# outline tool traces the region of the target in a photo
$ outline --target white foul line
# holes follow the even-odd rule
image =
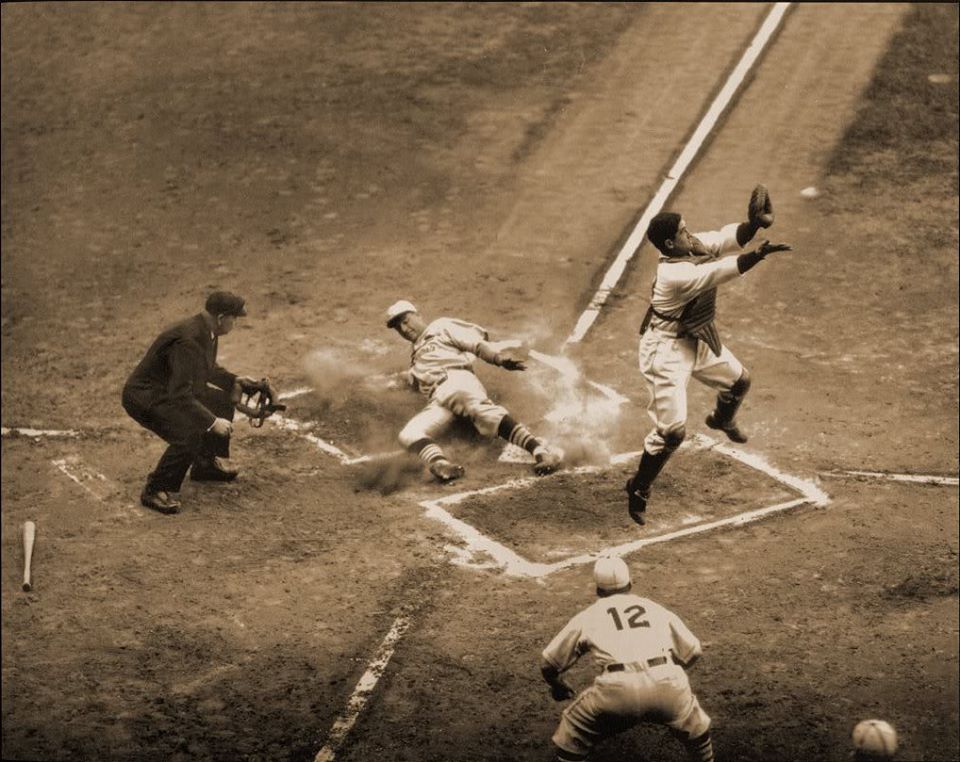
[[[353,465],[374,460],[389,458],[401,455],[404,451],[400,450],[356,456],[352,456],[335,445],[305,430],[311,424],[304,424],[294,419],[275,413],[267,419],[272,421],[282,429],[295,432],[324,452],[336,458],[344,465]],[[314,391],[307,386],[288,393],[278,395],[280,399],[288,399]]]
[[[598,316],[607,299],[622,277],[628,262],[640,247],[649,222],[662,208],[678,184],[751,68],[775,32],[791,3],[775,3],[764,22],[700,122],[658,190],[646,208],[608,270],[588,307],[581,315],[574,329],[565,343],[577,343],[582,340]]]
[[[820,475],[827,477],[842,478],[849,476],[856,478],[869,478],[893,481],[942,485],[949,486],[960,486],[960,480],[956,477],[947,477],[935,475],[899,474],[884,472],[878,472],[849,470],[844,471],[820,472]]]
[[[303,438],[312,443],[319,449],[335,457],[343,463],[347,463],[351,460],[351,456],[334,445],[304,430],[305,426],[296,420],[274,413],[269,419],[282,429],[296,432]]]
[[[402,613],[396,619],[364,673],[356,685],[344,711],[338,716],[331,728],[324,745],[316,755],[314,762],[333,762],[337,752],[362,711],[394,652],[396,645],[410,625],[410,616]]]
[[[33,438],[48,437],[75,437],[79,436],[79,432],[74,430],[44,430],[29,428],[1,427],[0,432],[4,437],[12,435],[16,435],[25,436]]]

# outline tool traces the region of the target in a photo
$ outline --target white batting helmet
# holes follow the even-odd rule
[[[411,302],[404,300],[399,300],[388,308],[386,312],[386,326],[392,328],[395,324],[403,315],[409,313],[416,313],[417,309]]]
[[[627,565],[622,558],[615,556],[604,556],[597,560],[594,567],[594,577],[598,591],[609,592],[623,589],[631,585],[631,575]]]

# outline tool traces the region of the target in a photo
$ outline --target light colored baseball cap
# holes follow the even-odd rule
[[[404,300],[399,300],[388,308],[386,312],[386,326],[392,328],[395,324],[403,315],[413,312],[417,314],[417,309],[411,302]]]
[[[627,564],[619,556],[604,556],[597,560],[594,567],[594,574],[597,590],[607,592],[623,589],[631,584],[631,576]]]

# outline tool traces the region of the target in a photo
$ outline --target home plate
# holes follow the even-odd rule
[[[531,464],[535,462],[535,458],[528,452],[522,448],[509,442],[504,448],[497,461],[508,463],[527,464]]]

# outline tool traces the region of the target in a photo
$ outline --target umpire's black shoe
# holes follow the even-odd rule
[[[731,441],[738,443],[746,443],[748,439],[747,435],[742,432],[738,427],[735,422],[722,423],[717,420],[713,412],[707,416],[705,423],[711,429],[723,431]]]
[[[628,496],[628,512],[631,518],[638,524],[642,526],[646,523],[645,511],[650,492],[650,488],[634,488],[632,478],[627,481],[625,488]]]
[[[190,474],[192,480],[197,481],[210,481],[229,482],[235,480],[239,471],[223,467],[216,457],[207,459],[198,459],[192,466]]]
[[[144,489],[140,498],[142,505],[146,507],[164,514],[170,515],[179,513],[182,504],[165,491],[153,491],[148,489]]]

